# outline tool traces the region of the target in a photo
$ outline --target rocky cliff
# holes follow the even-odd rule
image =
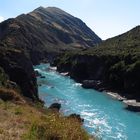
[[[87,87],[90,87],[102,90],[105,89],[111,89],[116,90],[120,92],[125,96],[129,98],[135,98],[140,101],[140,93],[139,95],[140,87],[140,73],[139,75],[140,67],[140,26],[138,26],[133,29],[123,34],[113,38],[105,41],[99,45],[93,48],[91,48],[85,51],[83,51],[76,53],[71,52],[64,55],[58,59],[57,59],[55,63],[56,63],[58,67],[58,71],[63,72],[69,72],[70,76],[76,80],[76,81],[85,83]]]
[[[9,80],[14,82],[20,87],[22,95],[23,95],[30,98],[34,100],[38,100],[37,85],[36,79],[32,64],[28,57],[25,54],[25,53],[19,50],[14,49],[10,49],[0,48],[0,67],[2,67],[7,75],[8,75],[9,79]]]

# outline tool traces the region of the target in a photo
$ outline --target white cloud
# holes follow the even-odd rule
[[[0,22],[4,21],[4,17],[0,16]]]

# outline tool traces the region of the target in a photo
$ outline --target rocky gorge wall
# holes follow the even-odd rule
[[[139,61],[136,62],[130,65],[129,62],[127,65],[128,57],[127,55],[122,62],[122,58],[118,56],[104,55],[100,56],[96,55],[78,54],[65,54],[59,58],[55,61],[57,68],[59,72],[69,72],[70,77],[77,81],[77,82],[81,82],[86,87],[88,87],[100,90],[108,90],[108,89],[120,92],[129,98],[135,98],[140,99],[139,90],[140,92],[140,82],[139,71],[140,65]]]
[[[39,99],[38,95],[37,91],[38,93],[36,78],[33,68],[33,66],[31,62],[27,56],[26,57],[25,53],[19,50],[14,49],[10,49],[0,48],[0,67],[2,67],[7,75],[8,75],[10,80],[14,82],[20,87],[21,91],[22,94],[26,97],[28,97],[34,100],[38,100]]]

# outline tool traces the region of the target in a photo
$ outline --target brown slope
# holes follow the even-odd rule
[[[53,55],[51,54],[53,54],[68,50],[75,50],[92,46],[101,42],[101,39],[83,23],[80,19],[76,18],[65,12],[57,8],[53,7],[46,8],[40,7],[28,14],[24,15],[26,14],[21,15],[14,19],[10,19],[0,24],[0,39],[1,43],[3,46],[12,47],[19,49],[27,50],[25,51],[30,54],[32,62],[35,63],[47,56],[48,57]]]

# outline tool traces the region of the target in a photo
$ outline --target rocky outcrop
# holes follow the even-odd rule
[[[128,110],[135,112],[140,112],[140,106],[137,106],[129,105],[125,108]]]
[[[138,86],[140,82],[139,79],[139,73],[138,75],[139,66],[138,62],[129,66],[129,64],[123,68],[120,63],[121,59],[119,56],[103,56],[89,55],[74,54],[74,56],[72,56],[65,58],[67,59],[66,61],[63,55],[63,61],[60,60],[57,64],[58,68],[56,69],[60,72],[69,72],[70,77],[77,81],[78,82],[82,83],[82,86],[86,88],[93,88],[100,91],[109,89],[121,92],[126,93],[129,98],[136,98],[139,100],[140,97],[139,92],[139,88],[140,86]],[[129,67],[133,68],[130,66],[134,66],[133,70],[131,72],[127,70]]]
[[[59,112],[61,108],[61,104],[57,103],[53,103],[53,105],[52,103],[48,109],[52,110],[53,111]],[[83,124],[84,120],[85,119],[81,118],[82,117],[78,114],[71,114],[67,117],[70,118],[75,119],[82,124]]]
[[[83,80],[82,83],[82,87],[87,88],[93,88],[99,90],[101,86],[101,81],[91,80]]]
[[[35,70],[35,73],[36,77],[41,77],[42,76],[40,72],[39,74],[39,71]]]
[[[37,84],[36,79],[35,72],[34,72],[32,64],[28,57],[25,54],[25,53],[19,50],[14,49],[10,49],[0,48],[0,65],[4,70],[7,75],[8,75],[10,80],[14,82],[20,87],[21,91],[21,93],[25,96],[30,98],[34,100],[38,100],[39,99],[38,96]]]
[[[135,112],[140,112],[140,102],[138,102],[135,100],[124,100],[123,102],[125,103],[127,107],[125,108],[128,110]]]
[[[79,114],[72,114],[67,117],[77,119],[82,125],[84,123],[84,119],[82,118],[81,117]]]
[[[52,103],[54,104],[50,105],[49,109],[53,110],[54,111],[58,111],[58,113],[61,107],[61,104],[57,103]]]
[[[95,55],[96,56],[86,55],[77,54],[69,55],[68,53],[64,55],[63,54],[62,59],[58,60],[57,65],[57,70],[60,72],[70,72],[69,75],[76,80],[76,81],[81,82],[84,80],[99,80],[104,79],[105,74],[106,72],[104,58],[99,57]]]

